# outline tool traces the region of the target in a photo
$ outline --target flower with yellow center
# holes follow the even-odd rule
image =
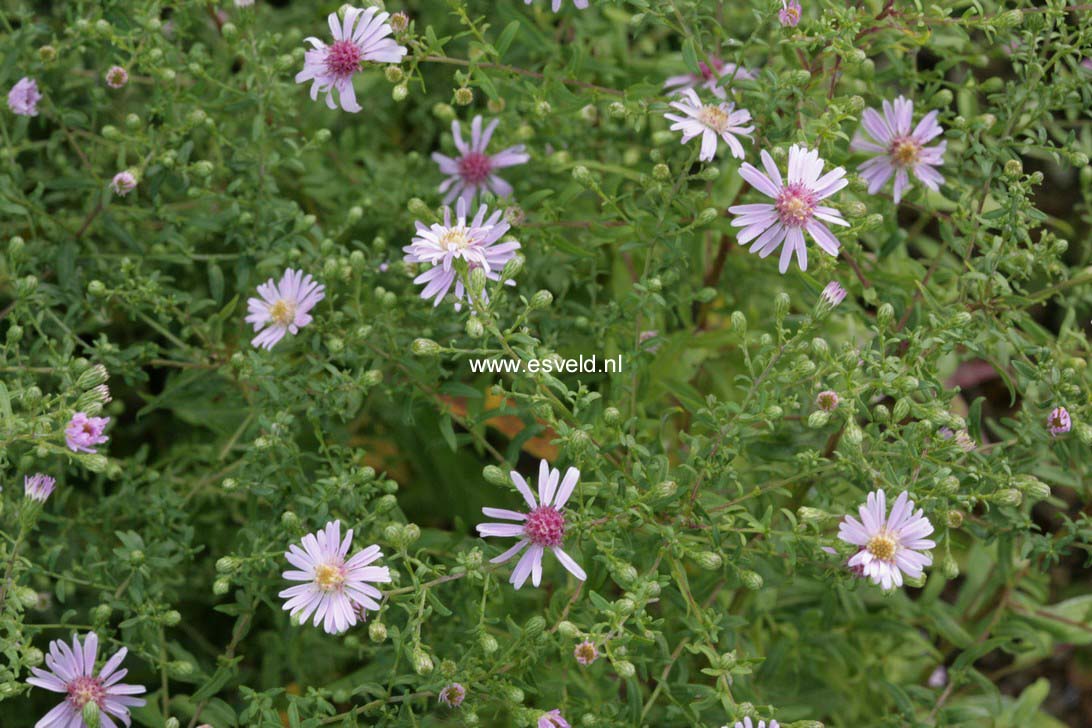
[[[718,133],[722,133],[727,129],[729,121],[729,114],[718,106],[712,105],[705,105],[699,114],[699,120],[704,124]]]
[[[897,549],[897,543],[886,531],[882,531],[871,538],[867,543],[866,548],[873,556],[884,561],[892,561]]]
[[[273,304],[269,310],[269,317],[276,323],[282,326],[287,326],[295,320],[296,306],[290,301],[281,298]]]
[[[453,251],[460,251],[466,249],[471,243],[467,229],[463,227],[454,227],[445,232],[440,239],[441,244],[448,250]]]
[[[917,164],[921,150],[921,146],[912,139],[908,138],[902,138],[896,140],[892,145],[890,153],[893,165],[900,167],[911,167]]]
[[[323,592],[328,592],[338,589],[345,583],[345,577],[343,569],[339,567],[327,564],[321,564],[315,570],[315,582]]]

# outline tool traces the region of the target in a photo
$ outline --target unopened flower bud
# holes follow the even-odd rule
[[[486,481],[494,485],[501,486],[507,486],[509,483],[508,475],[500,468],[494,465],[488,465],[483,468],[483,476]]]
[[[412,660],[415,672],[420,675],[426,675],[431,673],[434,668],[433,660],[423,649],[418,649],[414,651]]]
[[[213,586],[213,591],[214,595],[221,596],[225,595],[230,591],[231,583],[229,579],[225,577],[222,577],[215,580]]]
[[[822,410],[816,410],[809,415],[807,422],[809,428],[818,429],[825,427],[828,423],[830,418],[830,413]]]
[[[625,660],[620,660],[613,663],[613,666],[616,672],[621,678],[626,679],[634,677],[636,670],[632,662]]]
[[[87,728],[100,728],[101,724],[101,719],[100,708],[95,700],[90,700],[82,707],[81,714],[83,725]]]
[[[720,554],[710,551],[705,551],[698,553],[695,557],[695,561],[701,568],[712,571],[720,569],[723,565],[723,559]]]
[[[412,352],[418,356],[438,356],[442,348],[435,341],[425,338],[416,338],[412,344]]]
[[[744,314],[740,311],[737,310],[732,313],[730,318],[732,327],[732,329],[741,334],[745,333],[747,329],[747,320]]]
[[[995,500],[1000,504],[1007,506],[1015,507],[1020,505],[1023,499],[1021,492],[1013,488],[1006,488],[998,491],[995,495]]]
[[[528,620],[524,627],[524,635],[528,637],[533,637],[543,632],[546,626],[546,621],[541,615],[535,615]]]
[[[960,572],[958,565],[950,555],[946,555],[941,561],[940,566],[941,573],[948,579],[951,580],[957,578]]]
[[[501,278],[505,281],[513,279],[521,272],[524,262],[524,257],[517,255],[509,260],[502,269]]]
[[[894,317],[894,309],[891,304],[885,302],[877,309],[876,320],[878,328],[883,329],[887,329],[890,325]]]
[[[578,627],[568,620],[564,620],[558,624],[558,632],[563,636],[567,638],[572,639],[579,637],[581,633]]]
[[[695,219],[695,226],[704,226],[709,224],[718,218],[720,214],[716,208],[709,207],[702,210]]]
[[[964,517],[962,512],[953,509],[948,511],[946,515],[946,522],[949,528],[957,529],[961,527],[963,523]]]
[[[1031,475],[1023,475],[1018,478],[1015,483],[1016,487],[1030,500],[1037,501],[1044,500],[1050,497],[1051,493],[1050,487],[1045,483]]]
[[[393,87],[391,94],[392,98],[395,102],[401,102],[406,100],[409,95],[408,85],[405,83],[401,83]]]
[[[752,591],[757,591],[762,588],[764,581],[761,575],[753,571],[746,570],[742,570],[739,574],[741,582],[746,588]]]
[[[229,556],[219,558],[215,565],[216,570],[221,573],[231,573],[237,570],[241,563],[239,559]]]
[[[678,489],[677,483],[673,480],[667,480],[659,483],[651,489],[651,497],[656,500],[665,500],[674,497]]]
[[[595,185],[595,180],[588,168],[582,165],[578,165],[572,169],[572,175],[575,180],[585,187],[591,187]]]
[[[775,297],[775,316],[778,321],[782,321],[788,313],[791,303],[791,299],[787,293],[781,290]]]
[[[536,292],[531,298],[529,302],[530,309],[541,309],[549,307],[553,301],[553,296],[550,291],[543,289]]]
[[[457,105],[466,106],[472,103],[474,98],[473,90],[467,87],[459,87],[454,94],[454,101]]]
[[[371,641],[375,643],[380,643],[386,640],[388,634],[386,626],[381,622],[377,620],[370,623],[368,627],[368,634]]]

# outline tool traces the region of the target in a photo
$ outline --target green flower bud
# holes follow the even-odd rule
[[[1022,475],[1014,483],[1017,488],[1026,496],[1031,500],[1036,501],[1045,500],[1051,496],[1051,488],[1045,483],[1031,475]]]
[[[962,526],[964,518],[962,512],[953,509],[948,511],[946,515],[946,522],[949,528],[956,529],[960,528]]]
[[[531,298],[529,302],[529,307],[532,309],[543,309],[549,307],[553,301],[553,294],[549,291],[544,289],[536,292]]]
[[[408,85],[404,82],[393,87],[392,92],[392,99],[396,102],[400,102],[404,101],[408,98],[409,92]]]
[[[412,344],[412,352],[418,356],[438,356],[442,348],[436,342],[430,339],[422,338],[417,338]]]
[[[174,717],[169,717],[164,724],[164,728],[180,728],[180,723],[178,719]]]
[[[195,671],[194,665],[191,662],[183,660],[176,661],[173,661],[168,664],[168,670],[171,675],[177,678],[183,678],[191,676]]]
[[[225,595],[230,591],[231,583],[227,577],[222,577],[215,580],[213,586],[213,591],[214,595],[221,596]]]
[[[843,438],[850,446],[856,447],[860,445],[863,440],[863,433],[859,426],[851,419],[846,426]]]
[[[781,290],[775,297],[775,316],[778,321],[783,321],[789,310],[791,303],[791,299],[788,294]]]
[[[740,581],[746,588],[752,591],[757,591],[762,588],[764,581],[761,575],[753,571],[743,570],[739,574]]]
[[[564,620],[558,624],[558,632],[564,637],[571,639],[575,639],[581,636],[581,632],[577,626],[568,620]]]
[[[228,556],[219,558],[215,565],[216,570],[221,573],[231,573],[237,570],[241,564],[240,560],[234,557]]]
[[[38,54],[41,61],[47,64],[55,60],[57,54],[55,48],[50,45],[43,45],[38,50]]]
[[[723,559],[720,554],[712,551],[703,551],[694,556],[695,561],[701,568],[712,571],[720,569],[723,565]]]
[[[486,654],[491,654],[496,652],[499,648],[498,642],[491,634],[483,633],[479,639],[479,643]]]
[[[415,672],[420,675],[426,675],[431,673],[434,668],[433,659],[423,650],[419,648],[414,651],[412,660]]]
[[[651,489],[650,494],[654,500],[666,500],[675,496],[678,489],[677,483],[672,480],[667,480],[659,483]]]
[[[999,490],[995,493],[994,498],[999,504],[1012,507],[1019,506],[1023,500],[1022,495],[1019,491],[1013,488],[1007,488]]]
[[[507,281],[515,278],[521,271],[525,260],[522,256],[516,255],[507,262],[502,270],[501,279]]]
[[[474,99],[474,95],[473,90],[467,87],[457,88],[454,94],[454,103],[461,106],[466,106],[472,103]]]
[[[506,697],[512,704],[519,704],[524,701],[525,695],[523,690],[515,686],[508,686],[505,690]]]
[[[653,178],[661,181],[665,181],[671,178],[671,171],[669,166],[663,163],[659,163],[653,166],[652,174]]]
[[[714,208],[710,207],[702,210],[695,219],[695,226],[705,226],[716,220],[719,216],[719,211]]]
[[[638,579],[638,573],[636,568],[630,564],[623,564],[614,571],[614,578],[622,586],[627,587],[633,584]]]
[[[528,620],[524,627],[524,635],[529,638],[534,637],[543,632],[546,626],[546,621],[541,615],[535,615]]]
[[[747,320],[744,314],[740,311],[737,310],[732,312],[730,319],[731,321],[732,329],[742,334],[746,333],[747,329]]]
[[[451,105],[444,103],[437,103],[432,108],[432,114],[442,121],[449,122],[455,118],[455,111]]]
[[[809,415],[807,422],[809,428],[818,429],[825,427],[828,423],[830,418],[830,413],[823,410],[816,410]]]
[[[384,74],[389,83],[396,84],[400,82],[404,79],[404,73],[401,68],[395,65],[387,65],[384,71]]]
[[[621,660],[613,663],[614,668],[619,677],[626,679],[634,677],[636,671],[633,663],[625,660]]]
[[[876,317],[877,327],[881,329],[887,329],[891,324],[894,317],[894,309],[891,304],[885,302],[878,308]]]
[[[93,700],[89,700],[83,707],[81,712],[83,724],[87,728],[100,728],[101,724],[100,715],[100,710],[97,703]]]
[[[819,509],[805,506],[800,506],[796,512],[798,517],[802,522],[809,523],[820,524],[831,518],[831,514]]]
[[[175,626],[179,624],[181,620],[181,614],[175,610],[169,610],[162,615],[161,620],[164,625],[169,626]]]
[[[386,640],[388,635],[387,629],[383,623],[379,621],[374,621],[369,624],[368,631],[369,639],[375,643],[380,643]]]
[[[109,619],[112,613],[112,607],[107,604],[99,604],[91,610],[91,618],[94,623],[104,623]]]
[[[586,166],[578,165],[572,169],[572,177],[583,186],[588,187],[593,187],[595,184],[595,179]]]

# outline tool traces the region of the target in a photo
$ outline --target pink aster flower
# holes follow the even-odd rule
[[[486,149],[499,122],[494,118],[482,131],[482,116],[477,116],[472,120],[470,145],[464,141],[458,119],[452,122],[452,132],[459,157],[455,159],[439,153],[433,153],[432,158],[440,167],[440,171],[449,177],[439,186],[439,192],[446,193],[443,202],[448,205],[458,197],[470,204],[476,194],[486,189],[499,197],[509,197],[514,189],[494,172],[499,169],[525,163],[530,159],[522,144],[513,146],[493,155],[487,154]]]
[[[846,290],[837,281],[830,281],[821,293],[821,298],[824,304],[833,309],[839,305],[845,298],[847,294]]]
[[[934,110],[925,115],[911,131],[914,103],[900,96],[893,102],[883,101],[883,116],[874,109],[864,109],[861,127],[850,146],[851,150],[869,152],[878,155],[858,166],[859,172],[868,183],[868,192],[875,195],[894,174],[894,201],[898,205],[904,192],[910,185],[909,173],[913,173],[920,182],[930,189],[936,191],[945,178],[934,168],[942,164],[947,142],[943,141],[933,146],[924,146],[944,131],[936,121],[938,112]]]
[[[35,80],[28,77],[22,77],[10,90],[8,96],[8,106],[14,114],[24,116],[38,116],[38,104],[42,97]]]
[[[94,453],[98,452],[93,446],[105,443],[109,438],[103,434],[105,427],[110,422],[110,417],[89,417],[85,412],[77,412],[72,417],[65,429],[65,437],[67,446],[74,452]]]
[[[579,664],[586,666],[595,662],[598,657],[598,652],[593,642],[585,641],[578,644],[574,649],[574,657]]]
[[[937,689],[944,687],[947,683],[948,679],[948,674],[944,665],[938,665],[930,675],[927,681],[927,685],[932,688]]]
[[[387,21],[389,14],[372,7],[365,9],[350,7],[345,12],[344,20],[339,20],[337,13],[331,13],[328,19],[334,42],[329,46],[314,36],[304,39],[313,46],[305,55],[304,67],[295,77],[297,84],[312,80],[311,97],[316,101],[320,92],[326,93],[326,104],[331,109],[337,109],[333,91],[338,92],[341,108],[354,114],[363,108],[357,103],[352,83],[352,76],[360,70],[360,64],[364,61],[399,63],[408,50],[388,37],[393,31]]]
[[[1052,436],[1057,437],[1070,431],[1071,427],[1071,416],[1065,407],[1058,407],[1051,411],[1047,419],[1047,427]]]
[[[954,438],[956,444],[965,452],[969,452],[975,450],[975,442],[966,429],[961,429],[956,432],[947,427],[941,427],[938,431],[938,435],[945,440],[950,440]]]
[[[491,563],[504,563],[526,549],[508,580],[519,590],[530,576],[535,587],[540,585],[543,553],[549,548],[567,570],[580,580],[587,579],[584,570],[561,548],[567,524],[561,511],[571,495],[581,474],[575,467],[569,467],[559,485],[560,472],[544,459],[540,462],[537,501],[526,481],[517,471],[511,471],[510,476],[530,509],[527,513],[495,508],[483,508],[483,513],[488,516],[518,522],[514,523],[483,523],[476,526],[481,537],[515,537],[520,540],[513,547],[491,560]]]
[[[780,728],[779,724],[776,720],[772,720],[768,723],[764,720],[759,720],[757,724],[753,723],[750,717],[745,717],[743,721],[738,721],[734,724],[734,728]]]
[[[119,89],[125,86],[128,82],[129,76],[125,68],[116,65],[109,68],[104,77],[106,83],[110,88]]]
[[[885,591],[903,584],[902,574],[915,578],[921,577],[924,567],[932,563],[931,555],[923,552],[935,547],[935,542],[924,538],[935,530],[921,509],[913,512],[914,504],[905,490],[898,496],[888,517],[884,491],[880,489],[869,494],[866,504],[859,507],[860,521],[848,515],[841,521],[838,537],[843,541],[863,548],[848,561],[849,567],[861,565],[865,574],[876,584],[880,584]]]
[[[782,26],[787,27],[796,27],[800,21],[802,12],[802,6],[798,0],[782,0],[783,7],[778,12],[779,19]]]
[[[710,64],[699,62],[700,74],[685,74],[669,77],[664,84],[664,90],[671,94],[680,93],[689,89],[705,88],[719,98],[723,99],[727,97],[725,89],[734,79],[747,80],[753,80],[757,78],[757,73],[736,64],[724,61],[710,54],[709,58]]]
[[[126,170],[118,173],[113,177],[110,186],[113,192],[117,195],[122,197],[127,195],[137,187],[137,179],[132,173]]]
[[[561,714],[559,709],[555,709],[541,715],[537,722],[537,728],[571,728],[571,726]]]
[[[501,212],[497,211],[487,218],[488,207],[480,206],[471,220],[467,222],[467,201],[461,197],[457,203],[455,221],[451,216],[451,208],[445,208],[443,224],[436,223],[426,227],[421,221],[416,222],[417,234],[410,245],[403,248],[405,262],[431,264],[430,268],[416,277],[413,283],[425,285],[420,295],[425,299],[434,299],[434,306],[438,306],[454,284],[456,298],[460,301],[467,298],[465,287],[456,268],[456,260],[465,261],[468,270],[481,267],[489,280],[500,280],[499,273],[520,247],[517,241],[497,242],[511,227],[501,219]],[[460,311],[461,303],[457,301],[455,307]],[[514,286],[514,280],[505,282]]]
[[[818,394],[816,400],[817,405],[822,411],[830,412],[834,411],[837,407],[840,401],[838,394],[831,390],[826,390]]]
[[[55,479],[40,473],[30,476],[24,476],[24,493],[26,497],[39,502],[45,502],[53,491],[55,484]]]
[[[1084,70],[1092,72],[1092,56],[1083,60],[1080,65]]]
[[[278,284],[271,278],[264,284],[258,286],[257,291],[261,298],[248,298],[249,313],[245,320],[253,325],[257,334],[251,341],[253,346],[270,350],[289,333],[295,336],[301,328],[309,324],[313,319],[309,311],[325,297],[324,286],[316,283],[310,275],[306,275],[300,270],[287,269]]]
[[[765,173],[746,162],[740,167],[740,174],[749,184],[773,199],[774,203],[736,205],[729,208],[730,213],[737,215],[732,222],[732,226],[745,228],[737,235],[740,245],[753,240],[750,250],[764,258],[782,246],[778,271],[786,273],[794,251],[801,270],[807,270],[807,255],[804,232],[808,232],[824,252],[836,257],[841,244],[823,222],[846,226],[850,225],[837,209],[817,204],[846,186],[845,170],[839,166],[822,176],[824,162],[817,152],[795,144],[789,149],[787,181],[783,182],[779,171],[769,153],[763,150],[761,158]]]
[[[466,689],[461,684],[456,682],[448,685],[442,688],[438,696],[439,701],[451,708],[458,708],[464,700],[466,695]]]
[[[321,621],[327,634],[339,634],[358,622],[358,609],[378,611],[381,592],[370,584],[391,581],[388,567],[368,566],[382,556],[379,545],[372,545],[346,559],[347,554],[352,544],[353,531],[349,528],[343,540],[340,534],[340,521],[327,522],[324,530],[303,536],[302,547],[292,544],[284,556],[297,570],[285,571],[281,576],[290,581],[305,582],[281,591],[278,596],[287,600],[283,606],[294,617],[298,616],[301,622],[305,622],[314,614],[313,626],[318,626]]]
[[[45,663],[49,670],[31,667],[32,677],[27,678],[27,683],[53,692],[66,694],[66,698],[38,721],[35,728],[87,728],[81,714],[85,705],[93,702],[99,708],[102,728],[115,728],[114,717],[126,726],[130,725],[129,708],[143,706],[146,700],[132,696],[146,693],[146,687],[119,682],[127,675],[127,669],[119,669],[128,649],[123,647],[110,658],[96,675],[94,669],[98,651],[98,636],[93,632],[88,632],[82,644],[77,636],[73,636],[71,647],[61,640],[51,641]]]
[[[742,159],[745,151],[735,135],[749,136],[755,126],[743,126],[752,120],[749,111],[742,109],[736,111],[733,104],[724,102],[717,104],[703,104],[693,89],[685,89],[681,92],[686,101],[674,101],[669,105],[683,112],[685,116],[669,113],[664,114],[665,118],[676,123],[671,125],[671,131],[682,131],[682,144],[687,144],[694,138],[700,135],[702,139],[699,159],[703,161],[713,161],[716,153],[718,137],[724,140],[735,158]]]
[[[586,9],[589,5],[589,0],[573,0],[575,7],[579,9]],[[561,8],[563,0],[552,0],[552,8],[553,12],[559,12]],[[525,0],[525,4],[530,5],[534,0]]]

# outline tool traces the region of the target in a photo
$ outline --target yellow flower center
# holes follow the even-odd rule
[[[702,109],[699,115],[699,120],[705,125],[719,133],[724,132],[727,127],[729,118],[728,114],[718,106],[710,105],[706,105]]]
[[[442,246],[452,251],[465,249],[471,242],[469,237],[465,228],[460,227],[450,229],[441,236],[440,241]]]
[[[895,554],[897,547],[896,541],[886,532],[881,532],[870,539],[865,547],[875,558],[885,561],[891,561]]]
[[[917,162],[921,148],[917,143],[908,138],[904,138],[895,141],[891,148],[891,157],[894,164],[901,167],[911,166]]]
[[[275,302],[269,309],[269,314],[272,320],[276,323],[283,326],[287,326],[294,321],[296,312],[296,307],[294,303],[282,299]]]
[[[317,567],[315,571],[315,582],[322,591],[328,592],[339,588],[345,581],[344,573],[340,567],[324,564]]]

